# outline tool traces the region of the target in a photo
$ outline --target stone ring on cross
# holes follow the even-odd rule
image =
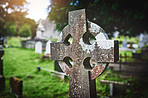
[[[68,76],[69,74],[69,85],[71,85],[69,89],[69,93],[71,97],[74,93],[76,97],[77,97],[82,95],[84,98],[87,98],[89,95],[86,94],[89,89],[90,82],[89,81],[94,79],[100,75],[105,69],[107,66],[109,62],[114,62],[118,60],[118,54],[119,56],[118,49],[118,41],[110,40],[109,40],[107,35],[103,29],[99,26],[96,24],[89,21],[88,20],[87,22],[85,9],[81,9],[83,10],[78,10],[69,12],[68,23],[68,25],[63,29],[61,34],[61,38],[59,38],[59,42],[55,43],[51,43],[51,59],[54,60],[58,60],[61,68]],[[72,38],[70,42],[69,39]],[[69,61],[72,60],[72,63]]]

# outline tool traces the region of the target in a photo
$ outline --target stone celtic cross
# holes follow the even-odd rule
[[[64,63],[59,65],[63,71],[64,72],[69,75],[69,97],[74,98],[95,98],[96,96],[95,78],[99,76],[104,70],[107,66],[109,62],[114,62],[118,60],[118,42],[113,40],[109,40],[106,34],[102,28],[95,24],[86,20],[86,13],[85,9],[81,9],[83,10],[78,10],[69,12],[69,17],[68,24],[62,31],[62,37],[60,42],[55,43],[51,43],[51,59],[53,60],[64,61]],[[96,38],[95,39],[94,43],[91,43],[89,39],[90,39],[90,34],[94,36]],[[71,36],[73,39],[72,43],[68,42],[68,41]],[[73,64],[71,64],[69,60],[73,60]]]

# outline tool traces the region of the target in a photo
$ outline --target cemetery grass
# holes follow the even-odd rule
[[[18,36],[19,37],[9,37],[7,41],[7,45],[10,47],[21,47],[21,40],[22,38]]]
[[[15,96],[9,92],[9,78],[12,76],[14,76],[23,80],[23,97],[26,98],[35,98],[39,97],[44,98],[57,98],[55,97],[62,98],[68,98],[68,93],[69,87],[68,80],[60,80],[59,78],[52,76],[51,76],[50,72],[49,72],[42,70],[39,73],[37,70],[37,66],[43,67],[49,69],[49,70],[53,70],[54,69],[53,64],[55,62],[48,60],[42,60],[41,57],[44,54],[36,54],[34,53],[34,49],[14,48],[4,48],[5,52],[5,55],[3,56],[4,62],[4,75],[6,79],[6,88],[4,92],[0,93],[0,98],[2,97],[9,98],[15,98]],[[120,77],[117,74],[119,73],[115,73],[107,69],[101,76],[96,79],[96,88],[98,96],[110,96],[109,93],[109,89],[108,85],[102,86],[99,80],[101,80],[99,79],[114,81],[125,82],[129,81],[125,79]],[[8,39],[8,46],[16,47],[20,47],[20,43],[19,43],[21,39],[18,37],[10,37],[12,38]],[[126,51],[128,57],[128,62],[134,62],[132,58],[132,52],[128,51]],[[120,51],[120,55],[121,54],[124,56],[125,52],[124,51]],[[124,57],[123,59],[122,61],[124,61]],[[130,57],[131,59],[131,60],[129,59]],[[106,75],[107,77],[107,78],[105,77]]]
[[[69,89],[67,81],[61,80],[59,78],[52,76],[51,76],[50,72],[42,70],[39,73],[37,70],[37,66],[43,67],[49,69],[49,70],[53,70],[53,64],[54,62],[49,60],[43,61],[42,62],[41,56],[40,54],[36,54],[34,53],[34,49],[13,48],[4,48],[5,54],[3,57],[4,61],[3,60],[4,66],[4,75],[6,79],[6,90],[5,88],[4,92],[0,93],[0,97],[13,98],[15,98],[14,95],[9,93],[9,80],[11,76],[14,76],[23,80],[23,97],[26,98],[35,98],[39,97],[44,98],[57,98],[55,97],[62,98],[68,98],[68,89]]]
[[[41,69],[40,73],[39,71],[38,73],[37,68],[38,66],[46,68],[50,70],[54,70],[54,62],[49,60],[42,60],[41,57],[44,54],[36,54],[34,53],[34,49],[14,48],[4,48],[5,52],[5,55],[3,56],[4,62],[4,75],[6,79],[6,88],[4,92],[0,93],[0,97],[13,98],[15,98],[15,96],[9,92],[9,80],[11,76],[14,76],[23,80],[23,97],[26,98],[34,98],[38,97],[45,98],[68,98],[69,85],[68,80],[60,80],[59,78],[52,76],[51,76],[50,72]],[[99,97],[100,96],[109,96],[109,88],[106,84],[105,86],[101,85],[100,81],[98,80],[102,79],[114,81],[126,82],[125,80],[116,76],[117,74],[113,74],[110,70],[107,69],[101,76],[96,79],[96,89]],[[110,74],[111,74],[115,76],[116,77],[113,77],[105,78],[106,75]]]

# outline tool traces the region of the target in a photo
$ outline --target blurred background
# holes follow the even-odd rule
[[[98,97],[113,97],[118,98],[122,97],[131,98],[146,98],[148,95],[148,84],[147,86],[148,78],[148,70],[147,72],[148,64],[148,4],[147,0],[109,0],[111,1],[105,0],[0,0],[0,50],[2,58],[1,59],[1,72],[0,76],[5,77],[4,84],[0,84],[0,98],[15,98],[14,94],[10,93],[9,80],[12,76],[16,77],[22,80],[23,82],[22,94],[24,98],[34,98],[38,97],[45,98],[64,98],[68,97],[69,83],[69,77],[64,74],[60,68],[58,62],[50,60],[50,43],[59,41],[61,37],[61,32],[68,23],[68,12],[71,11],[85,8],[87,12],[87,20],[88,20],[97,24],[104,29],[106,33],[110,39],[119,41],[119,61],[114,63],[110,63],[104,73],[96,79],[96,89]],[[69,37],[69,42],[72,42],[72,37]],[[90,36],[90,43],[93,38],[94,37]],[[4,55],[2,55],[2,51],[4,51]],[[68,61],[71,63],[73,61]]]

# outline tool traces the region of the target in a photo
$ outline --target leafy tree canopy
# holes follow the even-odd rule
[[[108,35],[112,36],[114,31],[119,31],[121,35],[125,35],[134,36],[138,35],[139,33],[148,32],[148,4],[147,0],[51,0],[51,5],[49,5],[49,11],[50,9],[49,15],[50,19],[55,21],[57,29],[60,31],[67,25],[68,16],[68,12],[72,10],[82,9],[83,8],[87,9],[88,13],[88,18],[89,20],[94,22],[101,26],[107,33]]]
[[[34,34],[36,30],[37,25],[34,20],[24,17],[27,15],[27,8],[25,8],[25,5],[29,4],[25,1],[27,0],[0,0],[0,35],[3,36],[8,36],[6,35],[12,36],[23,35],[21,36],[25,35],[26,36],[28,34],[33,36],[36,34]],[[27,30],[30,29],[29,33],[30,32],[33,34],[28,33],[26,34],[19,33],[25,31],[27,27]],[[24,25],[25,23],[25,27]],[[25,30],[22,30],[23,29]]]

